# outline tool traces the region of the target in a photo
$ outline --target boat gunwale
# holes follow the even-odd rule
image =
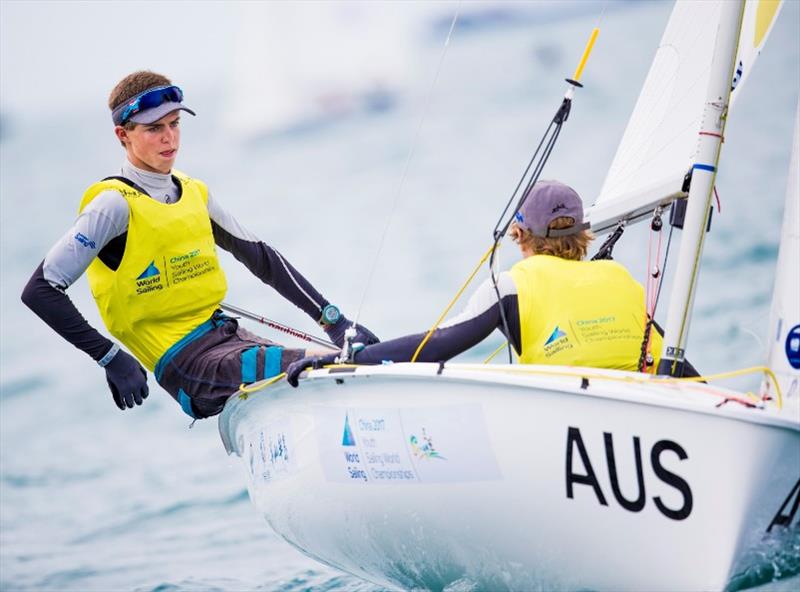
[[[394,363],[374,366],[338,366],[308,371],[301,380],[313,382],[332,380],[340,387],[343,380],[362,379],[384,380],[399,379],[414,381],[432,378],[449,382],[468,383],[491,383],[523,389],[534,388],[587,397],[592,397],[645,406],[665,408],[692,413],[700,413],[718,418],[787,429],[800,432],[800,418],[790,418],[787,411],[782,416],[772,407],[746,407],[735,400],[744,397],[743,393],[722,387],[696,382],[659,382],[659,378],[628,371],[568,366],[524,365],[491,365],[455,363]],[[219,431],[228,454],[232,454],[231,415],[251,398],[264,395],[280,384],[285,384],[281,382],[259,391],[246,393],[238,392],[230,397],[219,417]],[[640,386],[647,386],[650,392],[641,392]]]

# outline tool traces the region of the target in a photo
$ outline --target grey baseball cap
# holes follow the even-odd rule
[[[184,111],[194,116],[197,114],[194,111],[178,102],[166,102],[154,108],[142,111],[130,117],[128,121],[141,124],[150,124],[155,122],[172,112],[178,110]]]
[[[584,223],[583,218],[584,214],[582,201],[578,194],[570,187],[558,181],[544,180],[537,182],[527,193],[521,207],[515,215],[515,221],[518,225],[531,231],[533,235],[541,237],[556,237],[576,234],[589,227],[589,223]],[[571,227],[560,229],[550,229],[549,224],[558,217],[567,217],[572,218],[576,221]]]

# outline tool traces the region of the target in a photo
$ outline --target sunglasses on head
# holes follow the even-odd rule
[[[118,116],[117,125],[124,125],[132,117],[138,113],[157,107],[163,103],[168,102],[173,102],[180,103],[183,99],[183,92],[178,86],[169,86],[151,89],[139,95],[126,104],[124,108]]]

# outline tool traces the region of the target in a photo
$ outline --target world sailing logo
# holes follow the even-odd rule
[[[139,275],[137,279],[141,280],[147,278],[160,275],[160,271],[158,269],[154,264],[154,261],[151,261],[147,268]]]
[[[559,339],[563,337],[566,337],[566,333],[556,326],[554,330],[550,336],[547,340],[544,345],[547,346]]]
[[[423,426],[421,442],[413,433],[410,437],[410,446],[414,456],[421,459],[433,459],[448,460],[438,452],[435,448],[431,437],[427,435],[425,428]]]
[[[163,288],[161,274],[160,270],[155,265],[153,260],[147,267],[137,278],[136,281],[137,287],[136,292],[138,296],[146,293],[164,289]]]
[[[354,437],[351,429],[349,423],[349,416],[346,414],[345,422],[342,440],[342,446],[354,446],[356,445]]]
[[[346,448],[343,451],[346,472],[349,480],[354,481],[367,482],[369,479],[358,450],[353,448],[348,449]],[[344,447],[355,447],[356,443],[349,421],[349,414],[346,413],[341,444]]]
[[[572,343],[570,343],[567,333],[556,326],[553,331],[543,345],[544,353],[545,357],[550,357],[560,352],[574,347]]]

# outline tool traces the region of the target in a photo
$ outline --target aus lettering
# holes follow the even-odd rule
[[[689,483],[682,477],[666,469],[662,461],[662,455],[676,455],[680,461],[688,460],[688,453],[678,444],[670,440],[660,440],[654,444],[650,451],[650,463],[654,473],[661,482],[676,489],[682,496],[682,504],[676,508],[667,506],[660,496],[654,496],[652,500],[659,512],[671,520],[684,520],[690,516],[693,506],[693,495]],[[579,428],[570,426],[567,433],[566,452],[566,498],[573,499],[576,485],[584,485],[591,488],[599,504],[607,506],[608,502],[597,477]],[[634,497],[626,497],[621,490],[617,466],[617,453],[615,453],[613,437],[612,433],[604,432],[604,448],[609,479],[614,499],[622,507],[631,512],[639,512],[643,510],[647,500],[640,437],[634,436],[632,440],[633,452],[636,469],[637,491]]]

